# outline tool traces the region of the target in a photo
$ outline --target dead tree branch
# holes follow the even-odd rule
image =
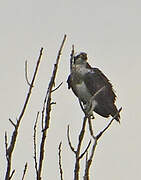
[[[90,133],[93,138],[94,139],[95,139],[94,132],[94,131],[92,127],[92,123],[91,122],[93,119],[92,120],[90,116],[88,119],[89,129]]]
[[[85,132],[86,123],[87,119],[86,115],[83,120],[82,128],[79,135],[79,141],[77,147],[75,159],[75,163],[74,174],[74,180],[79,180],[80,165],[80,156],[81,158],[80,153],[81,147]]]
[[[14,132],[13,130],[12,136],[8,147],[8,143],[7,142],[6,151],[7,167],[6,173],[5,176],[5,180],[9,180],[10,178],[11,169],[12,163],[12,154],[15,147],[16,142],[18,134],[18,130],[20,125],[20,123],[23,117],[28,104],[30,98],[32,93],[32,90],[35,80],[38,70],[41,59],[42,54],[43,50],[43,48],[41,48],[39,56],[37,62],[33,76],[28,92],[26,98],[21,112],[17,120],[16,124],[11,121],[10,121],[14,127]]]
[[[25,62],[25,78],[28,85],[31,86],[30,82],[29,84],[28,75],[28,70],[27,66],[28,68],[27,63],[27,59]]]
[[[10,123],[15,127],[16,127],[16,124],[9,118]]]
[[[63,39],[62,43],[57,56],[56,63],[54,64],[54,68],[52,74],[48,87],[44,102],[42,113],[42,135],[40,147],[39,159],[39,163],[37,164],[39,164],[38,169],[37,180],[41,180],[41,175],[43,163],[44,157],[44,152],[45,142],[47,134],[47,130],[49,127],[50,121],[50,117],[52,96],[52,90],[55,83],[56,74],[58,69],[58,66],[60,58],[64,44],[66,39],[66,34]],[[45,112],[45,116],[44,114]],[[45,117],[45,121],[44,119]]]
[[[38,167],[37,160],[37,150],[36,137],[36,133],[37,123],[39,115],[39,113],[38,111],[36,118],[36,120],[34,126],[34,132],[33,136],[34,150],[34,161],[36,173],[36,176],[38,174],[38,170],[37,165]]]
[[[73,146],[72,145],[70,138],[70,134],[69,130],[70,132],[69,128],[70,130],[69,126],[69,124],[67,130],[67,135],[68,141],[70,148],[72,151],[73,152],[76,154],[76,152]]]
[[[60,88],[63,83],[62,81],[56,88],[51,91],[53,92]]]
[[[70,62],[70,72],[72,69],[72,67],[74,55],[74,45],[72,45],[72,51],[70,57],[71,55]]]
[[[9,180],[11,180],[15,172],[15,169],[14,169],[11,174],[9,178]]]
[[[58,152],[59,158],[59,164],[60,176],[61,180],[63,180],[63,172],[61,160],[62,159],[61,154],[61,152],[62,142],[60,142],[59,146],[58,150],[59,148],[59,154]]]
[[[119,116],[117,115],[121,112],[122,108],[122,106],[111,120],[107,126],[98,134],[96,135],[97,141],[99,139],[110,126],[114,120],[116,116]]]
[[[88,154],[86,160],[85,173],[83,179],[85,180],[89,180],[89,172],[92,161],[96,147],[97,143],[97,138],[95,138],[93,146],[91,152],[90,158],[88,160]]]
[[[76,151],[72,145],[71,140],[70,142],[69,131],[69,127],[68,125],[67,133],[68,141],[70,148],[75,155],[75,161],[74,176],[74,180],[78,180],[79,178],[80,163],[80,159],[84,156],[90,146],[91,142],[91,140],[88,145],[82,154],[80,154],[81,146],[82,146],[82,142],[84,137],[86,124],[87,118],[85,115],[83,122],[81,130],[79,136],[78,140],[78,144],[76,149]]]
[[[89,180],[89,174],[90,166],[91,166],[95,151],[97,144],[97,143],[99,139],[104,133],[105,131],[106,133],[106,130],[110,127],[116,116],[118,116],[118,115],[122,109],[123,108],[120,108],[113,118],[112,118],[106,127],[94,137],[94,142],[91,152],[89,159],[88,160],[88,156],[87,158],[85,168],[84,180]]]
[[[22,180],[24,180],[25,175],[27,170],[27,162],[26,162],[23,173]]]
[[[91,140],[90,140],[86,148],[83,153],[79,156],[79,159],[83,158],[83,157],[87,152],[91,144]]]

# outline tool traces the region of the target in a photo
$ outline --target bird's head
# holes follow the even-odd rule
[[[79,52],[81,53],[76,53],[74,56],[74,63],[73,61],[74,65],[83,65],[84,63],[84,66],[87,62],[87,54],[84,52]]]

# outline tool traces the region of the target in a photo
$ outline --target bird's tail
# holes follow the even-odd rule
[[[118,121],[120,124],[120,115],[115,105],[114,105],[112,109],[111,115],[113,115],[111,116],[115,118],[114,119]]]

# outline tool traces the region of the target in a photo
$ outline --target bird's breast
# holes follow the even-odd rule
[[[77,95],[82,102],[85,103],[89,102],[89,101],[91,97],[91,95],[88,90],[84,82],[85,81],[81,81],[81,83],[76,84],[75,88]]]
[[[77,74],[78,76],[82,77],[86,75],[87,73],[91,72],[91,70],[87,68],[83,65],[75,65],[73,68],[73,72]]]

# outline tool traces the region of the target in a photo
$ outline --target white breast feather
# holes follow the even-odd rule
[[[82,83],[76,85],[77,94],[78,94],[80,100],[81,98],[82,102],[83,100],[87,102],[90,100],[91,96],[91,95],[88,90],[84,82],[82,80]]]
[[[87,68],[85,68],[85,67],[80,65],[76,65],[75,67],[75,71],[83,76],[84,75],[90,72],[91,72],[91,70]]]
[[[83,80],[81,84],[77,84],[76,86],[77,92],[79,98],[82,102],[86,102],[85,106],[84,104],[84,109],[86,109],[90,115],[91,115],[93,111],[97,105],[97,101],[93,99],[92,101],[92,97],[93,98],[91,94],[89,92],[84,82],[83,83]]]

